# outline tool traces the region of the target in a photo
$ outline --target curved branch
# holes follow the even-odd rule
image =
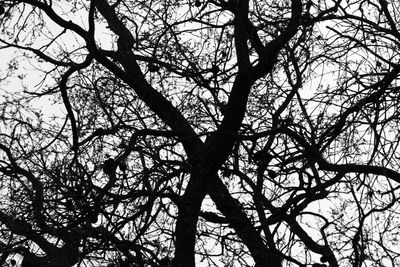
[[[72,106],[69,100],[67,89],[67,85],[68,79],[73,73],[90,65],[90,64],[92,60],[92,56],[88,55],[84,62],[78,65],[76,65],[67,70],[62,77],[61,82],[60,80],[59,86],[64,105],[67,111],[67,113],[71,123],[73,142],[73,150],[77,151],[79,147],[79,142],[77,125],[75,117],[73,111]]]

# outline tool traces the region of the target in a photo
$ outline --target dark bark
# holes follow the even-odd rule
[[[38,256],[26,250],[23,254],[23,259],[21,263],[21,267],[68,267],[72,266],[77,263],[79,259],[78,256],[78,251],[76,247],[74,248],[61,248],[55,249],[45,256]]]
[[[204,176],[201,172],[201,168],[195,168],[192,174],[185,192],[179,202],[179,216],[176,224],[175,235],[176,236],[174,266],[177,267],[186,267],[195,266],[195,255],[194,251],[196,238],[197,223],[202,202],[206,194],[206,190],[204,182]]]
[[[272,249],[267,247],[260,235],[261,234],[255,230],[254,226],[243,210],[239,202],[233,198],[221,180],[215,175],[213,175],[209,182],[208,192],[211,198],[216,204],[217,207],[230,223],[229,224],[235,231],[249,250],[255,262],[257,267],[267,266],[274,267],[281,267],[281,259],[278,253]]]

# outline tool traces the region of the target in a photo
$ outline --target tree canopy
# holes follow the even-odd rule
[[[275,0],[257,1],[235,0],[83,0],[0,0],[0,133],[0,265],[41,266],[165,266],[183,267],[198,266],[314,266],[400,266],[399,232],[400,156],[399,141],[400,109],[400,2],[385,0]]]

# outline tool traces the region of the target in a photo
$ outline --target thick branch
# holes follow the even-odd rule
[[[248,248],[257,266],[281,267],[281,260],[277,253],[276,253],[265,245],[258,231],[257,232],[252,223],[242,209],[239,202],[233,198],[221,180],[215,174],[212,178],[208,188],[208,192],[211,198],[215,203],[217,207],[225,217],[227,221],[229,221],[230,225]]]
[[[112,72],[129,85],[136,93],[141,100],[170,127],[184,147],[187,154],[190,155],[201,145],[201,142],[192,128],[180,112],[160,93],[153,88],[146,80],[141,70],[131,49],[130,43],[134,41],[132,35],[122,22],[119,20],[111,6],[105,0],[96,0],[96,6],[100,12],[107,21],[112,29],[122,39],[118,41],[125,43],[123,47],[119,45],[119,55],[118,60],[123,67],[123,70],[118,67],[97,51],[92,51],[96,53],[96,59]]]

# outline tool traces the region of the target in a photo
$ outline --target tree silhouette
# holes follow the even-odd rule
[[[0,53],[4,59],[11,58],[1,69],[0,158],[0,238],[1,264],[28,266],[300,266],[398,266],[400,262],[398,244],[400,163],[399,136],[399,85],[400,3],[386,0],[322,1],[303,0],[277,1],[214,0],[198,1],[155,0],[151,1],[97,0],[79,1],[0,0]]]

